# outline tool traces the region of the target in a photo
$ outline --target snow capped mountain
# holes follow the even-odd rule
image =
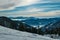
[[[60,40],[58,39],[54,39],[47,37],[35,34],[24,32],[11,29],[0,26],[0,40]]]

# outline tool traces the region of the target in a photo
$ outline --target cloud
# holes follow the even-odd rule
[[[47,3],[51,1],[38,0],[0,0],[0,10],[4,9],[2,10],[6,9],[6,10],[11,8],[14,8],[22,6],[26,6],[39,3]],[[12,9],[12,10],[13,10],[14,9]]]
[[[33,4],[38,3],[39,0],[23,0],[17,5],[20,6],[24,6]]]
[[[56,0],[58,1],[54,0],[0,0],[0,16],[33,16],[37,17],[41,16],[39,17],[45,16],[43,17],[50,16],[56,16],[60,15],[60,11],[59,13],[60,9],[60,1]]]
[[[12,1],[8,0],[0,0],[0,11],[3,10],[7,10],[12,9],[13,6],[15,6],[15,4],[13,0]]]
[[[44,9],[45,8],[41,8],[31,7],[27,7],[29,8],[25,8],[27,9],[20,12],[34,12],[43,11]]]
[[[9,7],[9,9],[13,7],[15,8],[21,6],[25,6],[33,4],[38,3],[39,0],[0,0],[0,10],[4,9],[8,9]]]
[[[29,14],[24,15],[24,14],[21,15],[21,14],[17,16],[27,16],[30,17],[28,16],[39,17],[59,17],[60,15],[60,10],[55,10],[57,11],[45,12],[32,12]]]
[[[60,2],[60,0],[42,0],[44,1],[48,1],[53,3]]]
[[[59,17],[60,15],[60,10],[55,10],[57,11],[45,12],[20,12],[16,13],[18,12],[8,13],[3,14],[5,13],[2,13],[0,16],[10,16],[14,17],[19,16],[29,17],[33,16],[31,17]]]

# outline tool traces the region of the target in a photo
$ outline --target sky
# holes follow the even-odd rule
[[[0,16],[8,16],[17,17],[20,16],[29,17],[33,16],[31,17],[60,17],[60,0],[0,0]]]

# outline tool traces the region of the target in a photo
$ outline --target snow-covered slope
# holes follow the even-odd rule
[[[24,32],[11,29],[0,26],[0,40],[60,40],[58,39],[54,39],[47,37],[35,34]]]

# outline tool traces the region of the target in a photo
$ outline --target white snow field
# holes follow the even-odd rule
[[[0,26],[0,40],[60,40],[60,39],[54,39],[47,37],[36,34],[25,32],[15,30],[7,28]]]

